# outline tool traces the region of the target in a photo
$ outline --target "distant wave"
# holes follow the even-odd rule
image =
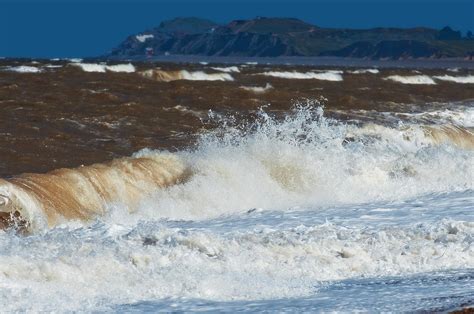
[[[139,73],[143,76],[157,81],[167,82],[179,80],[205,81],[234,81],[233,77],[227,73],[211,73],[211,74],[200,71],[190,72],[186,70],[176,71],[166,71],[158,69],[154,69],[152,70],[147,70]]]
[[[405,84],[426,85],[435,85],[436,83],[432,78],[426,75],[419,75],[407,76],[394,75],[384,78],[387,80],[391,80],[400,83]]]
[[[71,65],[79,67],[85,72],[94,72],[105,73],[106,71],[117,72],[131,73],[135,72],[135,68],[131,63],[125,64],[109,65],[103,64],[81,63],[72,63]]]
[[[452,82],[466,84],[474,84],[474,76],[455,76],[446,75],[442,76],[435,76],[433,77],[439,80]]]
[[[67,60],[73,63],[79,63],[83,61],[83,59],[81,58],[69,58],[64,60]],[[61,59],[53,59],[52,60],[58,61]]]
[[[373,74],[378,74],[380,71],[377,69],[359,69],[357,70],[349,71],[349,73],[356,74],[364,74],[368,73]]]
[[[436,83],[434,79],[442,81],[446,81],[450,82],[466,84],[474,84],[474,76],[450,76],[452,75],[435,76],[431,77],[426,75],[419,75],[407,76],[393,75],[385,78],[386,80],[390,80],[404,84],[436,85]]]
[[[259,75],[269,76],[273,77],[289,79],[313,79],[331,81],[342,81],[343,79],[340,71],[328,71],[319,73],[315,72],[300,72],[292,71],[294,72],[282,71],[283,72],[277,71],[269,71],[258,74]]]
[[[233,72],[238,73],[240,72],[240,69],[236,66],[231,66],[229,67],[210,67],[213,69],[217,71],[219,71],[229,73]]]
[[[443,110],[426,111],[421,113],[399,113],[398,116],[405,116],[417,121],[443,125],[450,124],[466,128],[474,128],[474,108],[470,107],[464,107],[458,108],[454,105],[452,105],[452,108]]]
[[[43,67],[51,69],[59,68],[62,68],[63,66],[64,65],[56,64],[48,64]]]
[[[271,84],[267,83],[264,87],[254,86],[240,86],[241,89],[258,94],[266,93],[268,91],[274,88],[273,87]]]
[[[451,125],[469,129],[474,128],[474,109],[471,102],[465,103],[448,103],[441,105],[450,109],[434,109],[421,112],[380,112],[372,110],[346,110],[342,111],[336,110],[336,112],[350,116],[353,119],[363,118],[363,120],[379,121],[383,121],[387,124],[394,125],[401,123],[412,125],[433,125],[437,126],[442,125]]]
[[[114,72],[118,72],[131,73],[135,72],[135,67],[130,63],[126,64],[124,64],[110,65],[106,66],[106,70],[109,71]]]
[[[2,69],[5,71],[7,71],[21,73],[39,73],[44,71],[39,67],[22,65],[20,66],[6,67]]]
[[[360,135],[362,134],[382,137],[391,141],[403,141],[409,143],[416,143],[416,145],[440,145],[447,144],[457,146],[464,149],[474,150],[474,134],[471,129],[453,125],[413,125],[398,129],[394,129],[380,125],[374,124],[369,124],[355,131]]]

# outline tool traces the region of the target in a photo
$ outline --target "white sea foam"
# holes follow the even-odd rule
[[[92,72],[105,73],[106,71],[130,73],[135,72],[135,67],[131,64],[123,64],[111,65],[103,64],[83,63],[72,63],[71,65],[80,67],[84,72]]]
[[[393,75],[385,78],[386,80],[390,80],[404,84],[408,84],[427,85],[435,85],[436,83],[432,78],[426,75],[419,75],[407,76]]]
[[[365,210],[362,206],[355,211],[359,218],[340,223],[327,222],[311,219],[303,212],[269,215],[258,213],[227,220],[210,221],[206,225],[189,223],[179,227],[176,223],[158,222],[143,222],[133,226],[99,223],[89,228],[63,228],[30,238],[13,238],[5,233],[0,235],[0,296],[4,301],[2,311],[75,311],[108,310],[112,307],[144,300],[160,300],[168,298],[203,299],[218,301],[255,300],[285,298],[306,298],[326,288],[330,281],[362,277],[366,278],[427,272],[439,270],[474,267],[474,253],[469,240],[474,231],[474,222],[448,221],[408,223],[401,226],[375,226],[373,217],[382,216],[396,222],[399,218],[391,211],[381,212]],[[416,209],[429,214],[429,206],[437,203],[422,198],[419,202],[406,203],[407,213]],[[342,209],[338,212],[321,212],[322,216],[345,215]],[[459,212],[459,207],[451,205],[452,212]],[[455,203],[463,199],[452,198]]]
[[[149,207],[153,214],[176,219],[200,219],[221,214],[230,209],[240,212],[252,207],[282,209],[294,206],[305,206],[372,201],[382,199],[400,199],[426,193],[449,191],[458,187],[473,188],[474,153],[458,150],[444,149],[420,127],[414,126],[409,130],[380,127],[372,133],[366,133],[363,128],[349,127],[318,118],[306,111],[297,113],[297,118],[288,118],[284,123],[278,123],[267,116],[262,116],[263,124],[244,126],[232,130],[227,122],[226,134],[218,133],[216,138],[208,137],[204,138],[199,151],[183,155],[195,169],[193,177],[186,184],[171,187],[166,191],[159,192]],[[348,137],[356,140],[348,145],[343,144]],[[257,129],[257,133],[249,134],[251,129]],[[431,155],[428,159],[423,158],[425,154]],[[216,195],[227,195],[223,199]],[[367,158],[367,153],[375,158]]]
[[[5,71],[7,71],[21,73],[39,73],[44,71],[39,67],[22,65],[20,66],[16,66],[6,67],[2,69]]]
[[[329,73],[338,74],[342,74],[345,72],[342,70],[318,70],[315,72],[324,73]]]
[[[254,123],[234,126],[231,118],[218,120],[224,127],[202,135],[197,149],[191,152],[186,151],[175,154],[178,174],[189,168],[192,174],[185,182],[157,191],[155,195],[145,198],[136,218],[205,219],[216,217],[223,214],[243,213],[250,208],[281,210],[295,206],[319,206],[403,199],[427,193],[439,193],[474,188],[474,135],[468,130],[454,126],[432,125],[404,125],[394,128],[371,123],[363,126],[346,125],[322,117],[322,110],[309,107],[300,107],[282,122],[264,112],[259,112],[259,120]],[[145,150],[135,155],[153,160],[163,160],[160,152]],[[104,174],[105,184],[111,184],[110,171]],[[93,213],[103,212],[105,209],[94,209]],[[127,199],[116,202],[132,203]],[[12,200],[18,189],[13,189]],[[129,194],[136,195],[134,188]],[[157,188],[151,185],[148,190]]]
[[[403,115],[408,116],[416,121],[425,121],[430,123],[437,122],[443,124],[452,124],[460,126],[469,128],[474,127],[474,108],[470,107],[461,107],[463,108],[456,109],[456,108],[440,110],[428,111],[420,113],[409,113],[399,114],[399,116]]]
[[[110,204],[109,213],[89,223],[70,222],[25,238],[0,230],[0,298],[3,311],[120,311],[125,304],[169,299],[176,307],[182,300],[192,302],[191,310],[202,310],[206,301],[251,301],[280,299],[283,304],[293,304],[318,296],[334,283],[341,291],[341,283],[334,281],[365,278],[370,282],[356,287],[370,294],[387,286],[405,290],[403,279],[411,273],[430,279],[429,271],[474,269],[472,201],[474,197],[474,151],[462,148],[448,141],[439,145],[423,129],[424,125],[401,125],[397,127],[349,125],[324,117],[322,108],[304,103],[296,106],[292,113],[282,119],[260,110],[256,121],[239,123],[237,118],[210,112],[210,122],[220,126],[202,134],[195,148],[177,153],[172,157],[189,166],[191,173],[187,180],[157,191],[151,197],[144,197],[138,209],[132,213],[118,203]],[[465,294],[467,283],[456,278],[448,293],[458,289]],[[163,152],[142,149],[134,157],[161,156]],[[417,299],[432,296],[432,291],[424,293],[417,291]],[[384,276],[400,276],[385,285]],[[221,305],[228,310],[235,309],[232,302]],[[160,307],[150,307],[147,311],[158,311]],[[337,299],[337,294],[330,294],[329,299]]]
[[[213,73],[209,74],[202,71],[188,72],[190,71],[183,70],[181,73],[184,80],[208,81],[232,81],[234,80],[232,76],[226,73]]]
[[[135,72],[135,67],[130,63],[126,64],[122,64],[112,65],[108,65],[106,68],[108,71],[115,72],[132,73]]]
[[[207,111],[203,111],[191,109],[189,107],[181,105],[177,105],[173,107],[163,107],[163,110],[168,111],[172,111],[172,110],[181,112],[182,113],[191,115],[201,119],[205,118],[207,115]]]
[[[356,117],[370,118],[376,120],[384,120],[386,123],[394,125],[402,123],[413,125],[450,125],[468,128],[474,127],[474,109],[469,102],[467,106],[454,103],[447,103],[441,105],[450,109],[427,110],[422,112],[382,112],[362,110],[356,110],[351,112],[351,116]]]
[[[229,73],[233,72],[238,73],[240,72],[240,69],[236,66],[231,66],[229,67],[210,67],[213,69],[217,71],[219,71]]]
[[[359,70],[349,71],[349,73],[356,74],[367,74],[365,73],[378,74],[380,71],[377,69],[357,69]]]
[[[474,77],[473,75],[467,76],[455,76],[446,75],[442,76],[435,76],[433,77],[439,80],[452,82],[466,84],[474,84]]]
[[[140,35],[136,35],[135,37],[139,42],[143,43],[149,39],[155,38],[153,34],[142,34]]]
[[[284,71],[278,72],[280,71],[270,71],[261,73],[257,75],[262,75],[281,78],[292,79],[314,79],[330,81],[342,81],[343,79],[340,71],[327,71],[318,73],[316,72],[298,72],[294,71],[292,72]]]
[[[240,86],[241,89],[252,92],[258,94],[265,93],[270,90],[274,88],[273,87],[271,84],[267,83],[264,87],[254,86]]]
[[[57,65],[50,64],[43,66],[46,68],[50,68],[52,69],[56,68],[60,68],[64,67],[61,65]]]
[[[82,63],[76,62],[78,63],[74,63],[70,64],[79,67],[85,72],[94,72],[105,73],[106,71],[106,64],[98,64],[86,63]]]

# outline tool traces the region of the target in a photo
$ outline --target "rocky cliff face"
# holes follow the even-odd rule
[[[357,42],[339,50],[324,52],[323,55],[329,56],[380,59],[395,59],[412,58],[435,57],[444,57],[441,49],[427,43],[419,41],[407,40],[398,40],[394,41],[382,41],[375,44],[368,42]]]
[[[454,31],[447,27],[439,31],[427,28],[398,29],[394,28],[377,28],[365,30],[335,29],[324,29],[293,18],[258,18],[250,20],[235,20],[226,25],[219,25],[211,21],[197,18],[179,18],[163,22],[157,27],[139,34],[130,36],[106,56],[116,58],[173,54],[178,55],[233,56],[267,57],[284,56],[332,56],[366,58],[392,58],[464,57],[474,49],[474,39],[462,38],[460,32]]]

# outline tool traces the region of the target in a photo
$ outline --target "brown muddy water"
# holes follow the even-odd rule
[[[464,102],[474,99],[474,85],[437,80],[433,85],[404,84],[383,78],[394,75],[405,76],[470,76],[472,70],[458,70],[454,72],[443,70],[382,69],[377,73],[352,73],[355,69],[326,67],[245,65],[238,67],[239,73],[228,73],[234,81],[195,81],[183,79],[164,81],[141,73],[158,69],[169,72],[184,70],[220,74],[225,73],[211,68],[219,65],[153,63],[138,63],[134,73],[112,72],[87,72],[67,61],[33,63],[24,61],[0,60],[0,176],[7,177],[26,172],[40,173],[63,167],[77,167],[128,155],[146,147],[173,151],[193,144],[196,135],[205,126],[201,120],[206,117],[209,110],[221,113],[241,113],[245,115],[267,105],[266,111],[287,112],[297,100],[325,98],[325,115],[346,119],[352,111],[363,110],[378,112],[394,111],[401,112],[422,112],[437,106],[444,108],[455,102]],[[327,70],[342,71],[342,81],[329,81],[321,79],[291,79],[267,76],[257,74],[271,71],[307,73]],[[23,65],[42,69],[41,73],[18,73],[7,69]],[[59,67],[46,67],[51,64]],[[261,89],[252,90],[253,86]]]
[[[126,63],[115,64],[79,63],[72,60],[0,60],[0,311],[87,311],[140,312],[173,311],[282,311],[304,312],[357,310],[383,312],[445,312],[473,305],[474,249],[472,245],[474,185],[474,69],[410,69],[298,66],[248,64]]]

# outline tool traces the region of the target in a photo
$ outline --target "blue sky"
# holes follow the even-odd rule
[[[194,16],[206,18],[222,23],[235,19],[251,18],[258,16],[296,17],[322,27],[368,28],[379,26],[406,27],[424,26],[438,28],[448,25],[465,33],[468,29],[474,31],[474,0],[359,0],[225,0],[134,0],[13,0],[0,0],[0,56],[19,57],[76,57],[101,55],[107,52],[129,35],[158,25],[160,21],[180,16]]]

